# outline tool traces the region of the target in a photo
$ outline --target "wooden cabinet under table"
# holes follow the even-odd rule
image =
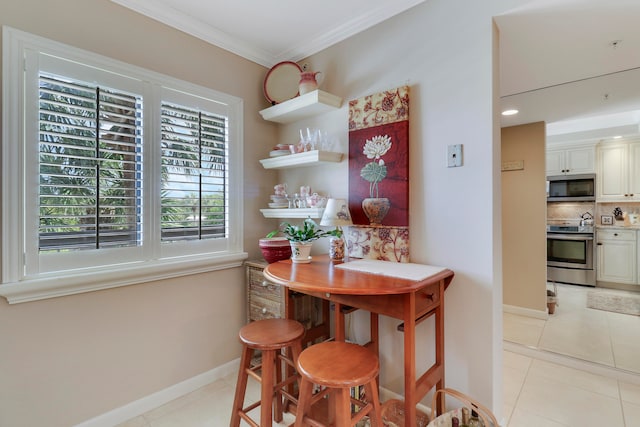
[[[285,288],[266,279],[263,274],[263,270],[269,264],[263,260],[245,261],[246,274],[247,318],[247,322],[271,318],[285,318]],[[325,301],[308,295],[295,293],[293,298],[294,304],[295,319],[302,323],[307,330],[303,344],[329,338],[330,334],[329,319],[329,304]]]

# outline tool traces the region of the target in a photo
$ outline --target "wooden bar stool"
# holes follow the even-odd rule
[[[295,320],[281,319],[265,319],[252,322],[242,327],[239,332],[239,337],[243,344],[242,354],[241,358],[230,426],[239,427],[241,418],[252,426],[268,427],[272,426],[272,417],[277,422],[281,422],[283,417],[283,400],[290,400],[297,404],[297,399],[285,390],[299,378],[293,369],[293,375],[283,379],[281,362],[284,362],[294,367],[302,348],[302,338],[305,332],[304,326]],[[246,407],[244,405],[248,376],[251,376],[261,383],[261,400]],[[251,419],[247,414],[258,406],[260,406],[260,425]],[[255,350],[261,351],[261,363],[251,368],[251,361]],[[281,352],[287,348],[291,350],[292,360]],[[260,375],[256,372],[261,369]]]
[[[371,427],[383,427],[381,419],[381,411],[376,380],[379,370],[379,364],[378,357],[370,350],[356,344],[341,342],[325,342],[307,347],[298,358],[297,365],[301,378],[298,407],[296,416],[295,427],[302,427],[303,425],[326,426],[318,420],[311,417],[312,406],[328,394],[333,401],[333,405],[329,407],[329,423],[335,416],[335,427],[351,427],[361,420],[365,415],[369,415]],[[365,386],[364,402],[351,396],[352,387]],[[325,387],[320,393],[313,394],[313,384]],[[351,404],[357,405],[360,409],[352,417]]]

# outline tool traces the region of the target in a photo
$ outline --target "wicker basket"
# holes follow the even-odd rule
[[[488,408],[466,395],[454,389],[443,388],[436,390],[433,397],[432,404],[431,422],[429,423],[427,427],[451,427],[452,423],[451,421],[454,416],[461,420],[462,408],[458,408],[436,416],[437,399],[441,393],[443,400],[446,395],[450,395],[467,407],[476,411],[479,417],[483,421],[485,427],[498,427],[498,423],[496,418]]]
[[[404,419],[405,415],[404,408],[404,402],[396,399],[392,399],[384,402],[381,407],[382,420],[385,427],[404,427],[405,423]],[[416,427],[425,427],[429,424],[429,419],[428,415],[416,409]]]

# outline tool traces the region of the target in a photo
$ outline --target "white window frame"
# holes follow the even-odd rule
[[[243,154],[243,101],[236,97],[33,35],[8,27],[3,27],[2,234],[2,282],[0,292],[10,303],[24,302],[139,283],[240,266],[247,255],[243,250],[242,198]],[[34,128],[37,142],[37,104],[27,105],[25,100],[33,98],[33,91],[37,92],[37,76],[40,69],[39,61],[56,64],[73,70],[91,67],[106,80],[111,76],[122,81],[127,80],[143,97],[144,123],[143,133],[144,237],[142,246],[119,251],[131,256],[124,260],[104,249],[73,252],[78,260],[68,264],[69,256],[52,255],[28,253],[27,234],[32,240],[34,234],[28,232],[38,214],[33,206],[34,184],[28,175],[38,174],[37,166],[25,156],[26,142],[33,140]],[[173,100],[179,98],[195,107],[226,115],[229,119],[228,238],[185,242],[161,243],[159,230],[160,184],[160,103],[167,94]],[[57,261],[62,267],[53,268]],[[32,86],[34,74],[36,88]]]

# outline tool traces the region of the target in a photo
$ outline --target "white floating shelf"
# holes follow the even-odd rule
[[[312,208],[290,209],[286,208],[284,209],[260,209],[260,210],[265,218],[303,218],[303,219],[308,217],[313,218],[321,218],[324,210],[324,208]]]
[[[290,123],[305,118],[325,113],[339,108],[342,104],[342,98],[324,91],[316,90],[306,94],[298,96],[294,98],[260,111],[262,119],[280,123]]]
[[[344,153],[314,150],[305,152],[263,159],[259,160],[265,169],[279,169],[290,168],[327,162],[337,163],[341,162]]]

